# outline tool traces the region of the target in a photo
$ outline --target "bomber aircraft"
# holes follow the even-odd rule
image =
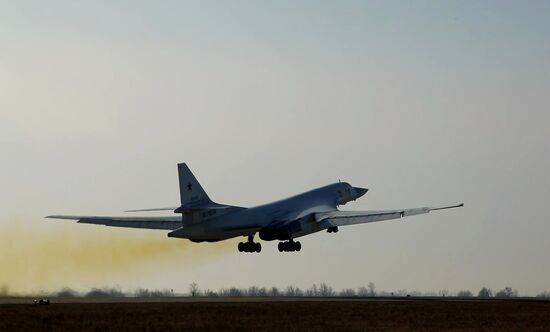
[[[157,229],[169,230],[168,237],[188,239],[194,242],[214,242],[241,236],[248,237],[247,241],[238,243],[238,251],[247,253],[260,252],[262,247],[260,242],[254,242],[254,237],[257,233],[260,239],[266,241],[279,240],[278,247],[279,252],[301,251],[301,243],[295,239],[306,235],[325,230],[329,233],[337,233],[340,226],[345,226],[400,218],[428,213],[432,211],[461,207],[465,204],[441,207],[429,207],[376,211],[340,211],[337,207],[359,198],[368,192],[368,188],[354,187],[345,182],[337,182],[271,203],[249,208],[215,203],[209,197],[185,163],[179,163],[178,167],[180,198],[181,204],[177,207],[157,208],[130,210],[124,212],[138,212],[171,210],[180,216],[152,217],[127,217],[83,216],[53,215],[45,218],[77,220],[78,223],[95,224],[118,227]]]

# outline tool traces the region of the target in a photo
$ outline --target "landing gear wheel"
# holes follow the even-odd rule
[[[295,242],[291,239],[288,243],[287,241],[288,249],[288,251],[293,251],[291,252],[297,251],[297,242]]]
[[[253,253],[256,252],[258,253],[261,252],[262,247],[260,243],[258,242],[259,243],[254,242],[254,234],[250,235],[248,235],[248,241],[244,242],[239,242],[238,247],[239,252]]]
[[[292,240],[289,241],[281,242],[278,243],[278,248],[279,252],[287,252],[300,251],[301,249],[301,244],[299,241],[295,242]]]
[[[238,248],[239,252],[253,253],[255,252],[260,253],[262,248],[261,243],[258,242],[258,243],[251,241],[251,237],[249,237],[249,241],[245,242],[239,242],[238,244]]]

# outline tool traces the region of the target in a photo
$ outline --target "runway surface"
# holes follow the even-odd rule
[[[330,330],[367,330],[386,331],[407,330],[430,331],[550,331],[550,302],[526,300],[477,300],[420,298],[363,299],[281,298],[185,298],[79,298],[51,299],[51,305],[40,306],[32,304],[31,298],[1,299],[0,312],[0,331],[11,330],[23,331],[46,330],[58,331],[85,330],[120,331],[231,330],[323,331]]]

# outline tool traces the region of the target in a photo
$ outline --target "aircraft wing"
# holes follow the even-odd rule
[[[394,219],[428,213],[432,211],[462,207],[464,204],[462,203],[457,205],[433,208],[431,207],[425,207],[406,209],[389,210],[379,211],[334,211],[318,213],[315,213],[315,220],[320,223],[326,228],[336,226],[344,226],[363,223],[375,222]]]
[[[153,229],[174,230],[182,226],[181,216],[167,217],[118,217],[96,216],[79,216],[57,215],[52,215],[45,218],[72,220],[77,220],[78,223],[95,224],[116,227],[138,228],[147,229]]]

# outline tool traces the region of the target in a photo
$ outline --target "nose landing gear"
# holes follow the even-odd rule
[[[261,243],[257,243],[253,241],[253,236],[249,236],[248,238],[248,242],[241,242],[238,244],[238,248],[239,252],[253,253],[255,252],[260,253],[262,248]]]
[[[278,244],[278,248],[279,252],[283,252],[300,251],[301,249],[301,244],[299,241],[295,242],[291,239],[290,241],[284,242],[279,242]]]

